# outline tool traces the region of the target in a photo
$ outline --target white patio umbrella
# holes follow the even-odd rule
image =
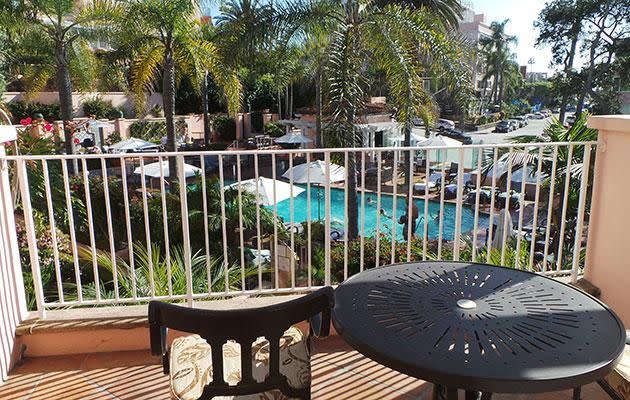
[[[422,147],[458,147],[462,146],[462,142],[459,141],[446,136],[439,135],[435,135],[417,143],[417,146]]]
[[[301,188],[275,179],[275,193],[274,190],[274,180],[266,177],[260,177],[257,179],[251,179],[227,185],[226,188],[231,188],[238,190],[240,185],[241,190],[256,195],[258,192],[258,203],[264,206],[270,206],[290,198],[298,195],[305,190]]]
[[[463,143],[459,141],[446,136],[438,135],[432,135],[429,137],[422,141],[416,143],[415,146],[420,147],[461,147]],[[448,149],[434,151],[438,158],[431,157],[433,161],[437,161],[438,163],[443,162],[449,159],[448,154]]]
[[[169,164],[169,160],[163,160],[165,161],[152,163],[144,166],[144,175],[154,178],[158,178],[162,176],[166,177],[170,177]],[[184,174],[186,178],[201,174],[202,170],[199,168],[188,164],[184,164]],[[141,174],[141,167],[138,167],[134,170],[134,174]]]
[[[288,179],[292,179],[294,183],[309,183],[318,185],[322,185],[326,184],[326,163],[320,160],[316,160],[309,163],[301,164],[288,169],[282,176]],[[329,165],[329,183],[344,181],[346,174],[345,168],[335,164],[331,163]],[[318,220],[320,217],[320,204],[319,200],[320,190],[317,191],[318,199]]]
[[[125,140],[124,140],[109,146],[109,151],[115,153],[122,153],[132,151],[136,152],[140,152],[150,150],[158,150],[158,145],[141,139],[135,138],[130,138]]]
[[[289,144],[305,144],[312,143],[313,140],[305,136],[300,133],[296,134],[297,133],[288,133],[276,139],[275,140],[276,143]]]
[[[317,160],[309,163],[301,164],[290,168],[281,176],[290,180],[292,175],[293,182],[298,183],[305,183],[318,184],[322,185],[326,183],[326,165],[322,160]],[[330,162],[329,167],[330,172],[329,179],[329,183],[339,182],[345,180],[345,168]]]
[[[492,247],[494,249],[501,250],[503,246],[503,236],[507,226],[506,242],[512,237],[514,233],[513,228],[513,223],[510,211],[504,208],[500,212],[498,216],[497,222],[497,226],[493,234]]]

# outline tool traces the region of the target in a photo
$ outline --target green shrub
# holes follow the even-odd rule
[[[215,130],[217,134],[220,141],[232,141],[236,139],[236,124],[233,118],[226,116],[219,116],[214,119],[213,124]]]
[[[281,124],[277,122],[270,122],[264,125],[264,133],[272,137],[276,137],[276,138],[284,135],[285,133],[284,126]]]
[[[83,111],[86,116],[94,116],[98,119],[106,118],[109,119],[115,119],[119,118],[120,114],[120,109],[113,106],[111,101],[107,101],[98,96],[94,97],[94,98],[85,100],[83,103]]]
[[[121,141],[123,139],[118,131],[115,131],[111,133],[107,136],[106,143],[108,145],[112,145]]]
[[[7,103],[7,108],[11,114],[13,124],[19,124],[21,119],[28,117],[33,118],[34,114],[41,113],[46,121],[51,121],[60,120],[61,118],[59,103],[47,104],[43,104],[35,102],[14,101]]]

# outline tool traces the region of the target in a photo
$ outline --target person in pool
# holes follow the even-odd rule
[[[419,214],[419,210],[416,204],[411,199],[411,221],[406,213],[399,218],[399,223],[403,225],[403,236],[406,241],[409,230],[409,224],[411,224],[411,235],[412,239],[415,235],[415,233],[417,226],[417,221]],[[406,199],[406,205],[405,209],[409,211],[409,206],[410,200],[408,196]]]

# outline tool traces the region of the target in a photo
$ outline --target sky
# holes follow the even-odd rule
[[[488,25],[493,21],[501,21],[505,19],[511,19],[506,28],[508,33],[518,37],[518,44],[512,46],[513,52],[516,53],[519,64],[528,66],[528,71],[541,72],[551,72],[555,69],[549,66],[552,57],[551,52],[549,47],[537,48],[534,45],[537,35],[537,31],[533,25],[543,7],[548,0],[463,0],[464,3],[471,3],[474,9],[477,14],[485,14]],[[216,16],[218,12],[217,0],[206,11],[211,15]],[[535,63],[533,66],[527,65],[530,58],[534,59]]]
[[[512,50],[516,53],[519,65],[527,65],[528,71],[541,72],[550,72],[554,70],[549,65],[552,58],[551,52],[549,47],[537,48],[534,45],[538,32],[533,25],[543,7],[548,0],[467,0],[471,3],[476,14],[485,14],[488,26],[493,21],[501,21],[505,19],[510,19],[506,27],[507,33],[518,37],[518,43],[512,46]],[[528,65],[528,61],[532,57],[536,63],[532,66]]]

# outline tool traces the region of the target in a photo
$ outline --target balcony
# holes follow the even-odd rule
[[[55,156],[2,155],[0,180],[3,292],[11,294],[3,299],[3,349],[1,398],[168,398],[168,378],[161,374],[159,359],[147,355],[146,303],[153,298],[198,307],[242,307],[278,301],[330,285],[334,286],[365,269],[398,262],[438,259],[484,262],[529,270],[581,285],[583,276],[601,289],[603,298],[628,324],[630,315],[622,288],[630,283],[619,243],[630,221],[625,215],[624,150],[630,148],[629,119],[598,117],[590,123],[601,131],[597,142],[521,143],[444,147],[205,152]],[[313,364],[313,398],[430,398],[431,385],[391,371],[359,355],[336,335],[315,342]],[[569,399],[570,392],[521,397],[504,395],[496,398]],[[594,385],[587,387],[583,398],[606,399],[604,392]],[[322,168],[303,177],[295,167],[311,163]],[[168,178],[168,161],[176,163],[179,184]],[[400,217],[417,214],[415,227]],[[344,172],[356,167],[357,177]]]

